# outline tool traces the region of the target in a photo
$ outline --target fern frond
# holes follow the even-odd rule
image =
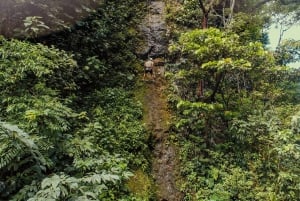
[[[31,165],[32,168],[27,168],[28,174],[32,174],[32,172],[40,172],[45,171],[45,167],[48,163],[42,153],[40,152],[38,147],[32,138],[27,133],[20,129],[16,126],[5,122],[0,122],[0,139],[2,139],[0,145],[0,169],[4,169],[6,166],[6,170],[13,170],[15,171],[19,169],[19,167],[26,166],[26,164],[31,164],[33,161],[35,165]],[[22,173],[26,174],[24,169]]]
[[[98,174],[94,173],[87,176],[83,178],[82,179],[83,182],[93,184],[98,184],[110,182],[115,183],[120,180],[120,177],[117,175],[112,174],[103,172],[104,173]]]

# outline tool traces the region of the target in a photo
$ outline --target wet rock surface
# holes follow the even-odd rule
[[[24,31],[26,27],[24,23],[27,22],[27,27],[38,28],[36,31],[36,36],[42,36],[57,32],[58,32],[74,25],[76,22],[85,18],[89,15],[92,10],[96,9],[104,3],[102,1],[86,0],[57,0],[53,1],[39,0],[0,0],[0,34],[6,37],[10,37],[25,38],[31,35]],[[32,25],[29,23],[32,22]]]
[[[181,201],[183,197],[181,192],[179,190],[177,182],[178,174],[178,166],[178,159],[176,155],[176,150],[174,145],[168,141],[169,135],[169,123],[171,120],[171,115],[167,105],[167,100],[163,93],[165,86],[165,81],[162,76],[158,76],[153,80],[146,82],[146,94],[144,98],[144,102],[146,109],[147,107],[146,124],[147,128],[152,132],[153,145],[152,174],[152,175],[156,185],[155,190],[156,188],[157,201]]]
[[[167,28],[164,18],[165,20],[165,3],[162,1],[148,1],[148,6],[147,13],[143,22],[140,26],[140,29],[144,38],[143,37],[144,43],[138,48],[137,53],[140,57],[144,58],[149,57],[161,57],[165,55],[167,51],[168,41],[166,37]]]
[[[145,122],[147,127],[151,134],[153,145],[152,174],[155,183],[156,197],[156,201],[183,201],[183,195],[180,191],[177,182],[179,175],[179,163],[176,151],[176,146],[169,142],[169,127],[171,120],[171,115],[168,108],[167,99],[164,94],[164,91],[166,87],[166,82],[164,78],[164,66],[165,64],[164,57],[167,52],[168,42],[166,35],[167,31],[167,26],[165,22],[165,3],[162,1],[152,1],[148,0],[148,11],[143,22],[140,26],[140,29],[144,37],[144,45],[140,46],[139,52],[139,56],[144,59],[148,57],[153,57],[155,66],[154,70],[155,78],[145,79],[146,93],[144,97],[143,104],[145,108]]]

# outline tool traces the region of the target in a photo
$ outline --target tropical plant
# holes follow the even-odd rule
[[[167,77],[171,81],[172,85],[170,100],[177,115],[177,120],[174,126],[180,146],[181,168],[181,175],[184,181],[182,185],[186,200],[199,200],[203,201],[216,200],[220,201],[224,200],[296,200],[299,195],[299,188],[293,188],[299,180],[297,173],[299,171],[298,164],[299,148],[297,140],[299,136],[297,129],[299,124],[297,114],[298,108],[297,93],[298,71],[283,65],[278,66],[278,58],[274,53],[267,51],[262,43],[257,41],[264,41],[260,31],[262,27],[258,18],[244,14],[236,14],[225,31],[213,28],[201,30],[195,29],[178,34],[178,39],[174,38],[169,48],[170,52],[170,62]],[[256,24],[252,24],[253,19],[258,20]]]
[[[0,63],[1,79],[0,84],[2,105],[0,109],[1,127],[0,140],[0,200],[123,200],[138,200],[128,190],[125,185],[126,181],[134,170],[138,168],[144,171],[148,170],[147,150],[145,130],[140,122],[142,115],[142,110],[131,93],[121,87],[114,88],[115,84],[128,89],[133,87],[126,84],[126,80],[130,83],[134,83],[134,67],[120,68],[122,64],[130,65],[135,58],[130,50],[124,54],[121,49],[107,48],[100,55],[97,48],[105,45],[103,41],[110,43],[107,47],[120,45],[110,40],[110,33],[103,35],[91,35],[91,40],[100,46],[88,50],[87,46],[75,45],[82,48],[74,49],[74,54],[58,49],[53,46],[47,46],[14,39],[9,40],[1,37],[0,55],[2,59]],[[108,21],[116,15],[111,9],[102,8],[96,13],[86,21],[78,22],[78,31],[81,23],[83,28],[87,26],[93,30],[101,30],[101,24],[105,24],[108,31],[112,29],[119,31],[118,26],[101,20],[97,17],[109,14]],[[127,36],[115,33],[115,38],[123,38],[124,48],[127,47]],[[80,32],[78,42],[82,42],[83,35],[87,40],[86,33]],[[110,64],[111,57],[103,54],[119,54]],[[45,44],[52,41],[45,42],[45,38],[34,38],[33,42],[40,40]],[[120,80],[115,83],[119,76],[123,77],[125,82]],[[128,17],[124,12],[123,20]],[[65,40],[65,47],[69,43]],[[124,0],[123,5],[128,5]],[[128,2],[129,6],[134,2]],[[112,6],[117,4],[112,2]]]

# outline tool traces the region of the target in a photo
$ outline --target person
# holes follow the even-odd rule
[[[152,58],[151,58],[145,62],[144,65],[144,74],[143,78],[145,79],[147,73],[150,73],[152,78],[153,78],[155,77],[154,72],[154,63]]]

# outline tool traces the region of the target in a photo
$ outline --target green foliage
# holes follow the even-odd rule
[[[44,30],[42,29],[49,29],[49,28],[42,20],[41,22],[42,17],[38,16],[29,16],[24,19],[25,32],[28,36],[29,37],[37,37],[40,32]]]
[[[102,91],[96,91],[92,96],[92,100],[87,99],[86,103],[90,106],[89,100],[97,104],[89,113],[93,114],[90,118],[95,120],[87,124],[85,128],[77,134],[81,136],[92,135],[94,136],[93,143],[110,152],[120,154],[125,158],[127,158],[135,167],[146,166],[147,162],[142,155],[146,152],[147,148],[145,144],[147,140],[144,135],[145,131],[144,127],[140,124],[138,120],[141,120],[142,116],[141,108],[136,107],[138,103],[132,101],[133,96],[120,89],[111,89],[109,88]]]
[[[151,180],[148,175],[147,175],[141,170],[137,170],[132,177],[128,180],[127,184],[126,184],[131,192],[133,192],[134,195],[141,200],[151,200],[151,192],[153,184],[152,184]]]
[[[2,153],[0,168],[8,167],[10,163],[11,164],[13,159],[15,159],[17,155],[21,154],[20,152],[25,149],[28,149],[29,151],[37,161],[37,162],[41,164],[45,164],[45,160],[42,155],[39,151],[37,146],[33,140],[34,139],[31,139],[29,135],[21,130],[16,126],[11,125],[7,123],[1,122],[1,137],[4,143],[1,149]],[[12,151],[11,153],[7,153],[6,151]],[[11,169],[10,167],[7,169]]]
[[[35,98],[40,105],[34,105],[32,109],[25,112],[25,117],[20,119],[25,130],[30,130],[32,138],[36,140],[38,144],[28,150],[35,148],[38,156],[33,154],[32,158],[42,157],[43,161],[36,161],[41,169],[34,174],[32,172],[36,165],[31,163],[22,145],[9,146],[7,140],[4,140],[3,155],[5,155],[1,162],[4,175],[8,176],[7,182],[15,177],[10,178],[6,171],[11,171],[10,166],[14,167],[14,171],[20,172],[15,163],[15,158],[19,158],[19,164],[31,165],[29,170],[24,171],[32,176],[31,177],[24,173],[20,175],[19,183],[15,190],[26,184],[14,197],[15,200],[24,200],[26,197],[35,200],[39,200],[47,198],[55,200],[89,199],[92,197],[99,200],[112,200],[116,197],[122,197],[126,192],[124,187],[122,188],[123,181],[132,175],[128,171],[129,167],[142,167],[147,168],[147,162],[144,156],[148,150],[145,144],[147,139],[143,136],[144,128],[140,125],[138,121],[141,117],[141,109],[137,108],[131,98],[124,90],[118,89],[107,89],[102,92],[95,92],[92,97],[87,97],[87,101],[86,106],[92,106],[95,100],[99,105],[95,106],[88,111],[89,115],[85,114],[68,114],[68,109],[58,107],[57,103],[49,108],[35,108],[43,106],[49,107],[52,103],[48,100],[42,100],[43,97]],[[57,174],[62,171],[69,175],[54,176],[49,178],[44,175],[46,170]],[[23,140],[23,142],[33,146],[33,142]],[[77,123],[88,120],[83,126]],[[14,129],[23,135],[29,137],[20,130]],[[69,121],[75,118],[80,121],[77,122]],[[6,186],[5,193],[11,193]],[[40,187],[39,181],[44,178]],[[67,123],[66,128],[63,122]],[[79,127],[73,131],[74,127]],[[43,154],[47,160],[43,159]],[[70,135],[71,130],[74,134]],[[59,160],[65,160],[63,163]]]
[[[77,67],[75,61],[68,55],[64,52],[53,48],[48,48],[42,45],[33,45],[28,43],[15,40],[9,41],[1,38],[1,45],[0,50],[2,58],[0,64],[2,78],[0,83],[2,104],[0,116],[3,120],[11,122],[17,125],[20,129],[14,126],[8,127],[14,135],[7,135],[2,134],[2,137],[6,136],[2,154],[9,156],[6,161],[5,166],[1,166],[3,177],[5,174],[5,188],[0,195],[6,197],[14,193],[24,185],[30,184],[32,180],[40,180],[49,167],[50,170],[57,161],[51,156],[62,152],[60,147],[63,137],[63,133],[70,130],[70,124],[69,120],[73,114],[73,111],[63,103],[60,99],[76,89],[72,77],[73,70]],[[38,159],[42,157],[42,162]],[[12,145],[14,139],[16,140]],[[13,155],[8,153],[14,153]]]
[[[76,23],[71,30],[65,30],[40,39],[43,42],[74,53],[77,61],[83,68],[78,71],[76,77],[81,88],[87,91],[91,91],[96,88],[116,86],[128,87],[133,84],[135,76],[137,72],[136,68],[138,61],[134,53],[136,47],[138,34],[136,30],[136,24],[142,15],[142,3],[138,0],[123,1],[117,0],[112,1],[104,1],[102,5],[83,20]]]
[[[182,134],[186,136],[191,135],[199,135],[205,138],[210,138],[210,141],[213,141],[216,133],[214,132],[219,129],[213,126],[215,121],[221,118],[220,114],[223,108],[221,104],[209,104],[198,102],[194,103],[186,101],[180,101],[177,105],[177,109],[181,117],[179,121],[177,122],[176,127],[180,130]]]
[[[169,100],[173,105],[177,117],[174,127],[180,147],[181,175],[184,181],[181,187],[185,194],[185,200],[217,201],[238,200],[297,200],[300,192],[297,186],[299,182],[299,148],[298,115],[299,107],[297,99],[299,75],[298,70],[294,70],[284,66],[277,66],[278,60],[273,53],[266,50],[261,42],[261,22],[258,17],[239,14],[233,17],[233,21],[225,32],[214,28],[202,30],[194,29],[180,34],[177,41],[175,37],[169,48],[170,54],[170,62],[167,77],[173,84],[170,90],[171,94]],[[202,83],[204,91],[202,95],[198,94]]]
[[[174,44],[170,47],[170,51],[176,53],[176,51],[180,51],[189,59],[195,62],[196,65],[200,65],[210,61],[217,61],[223,59],[229,58],[236,59],[241,59],[250,60],[251,64],[255,67],[268,57],[268,53],[264,51],[264,50],[261,44],[256,42],[254,43],[250,42],[246,44],[241,42],[239,36],[234,33],[230,32],[226,32],[213,28],[209,28],[211,29],[201,30],[198,29],[184,33],[183,33],[179,39],[178,44]],[[256,62],[254,57],[259,60]],[[271,61],[267,60],[266,63]]]
[[[16,189],[32,180],[41,178],[42,174],[47,170],[45,169],[52,166],[52,164],[48,157],[41,151],[37,144],[39,140],[37,136],[31,136],[26,133],[17,127],[7,123],[1,121],[0,134],[1,143],[0,152],[0,168],[1,172],[0,177],[4,184],[4,188],[0,192],[0,196],[6,196],[15,191]]]
[[[282,109],[277,109],[276,112],[270,110],[262,115],[257,115],[249,118],[247,122],[241,122],[241,120],[236,120],[232,125],[232,129],[226,141],[213,147],[209,148],[203,143],[203,137],[198,137],[190,136],[182,142],[181,159],[183,163],[182,169],[182,173],[187,179],[183,187],[187,195],[194,195],[191,200],[258,200],[296,200],[300,192],[296,186],[300,179],[297,173],[299,169],[298,159],[300,151],[297,141],[299,137],[299,133],[292,133],[289,124],[283,124],[282,118],[286,118]],[[293,117],[293,122],[296,122],[297,115]]]
[[[40,44],[32,45],[29,43],[15,40],[9,41],[3,38],[1,38],[0,54],[2,58],[0,62],[1,78],[0,86],[3,93],[10,96],[17,96],[19,92],[26,90],[32,95],[43,94],[41,90],[48,88],[62,92],[66,92],[62,95],[77,88],[73,78],[74,71],[77,67],[76,63],[72,58],[72,57],[63,51],[59,51],[53,47],[49,48]],[[46,87],[39,87],[42,83]],[[36,90],[32,90],[33,87]]]
[[[281,43],[277,48],[275,53],[275,57],[278,64],[282,65],[286,65],[290,63],[299,61],[300,59],[300,41],[292,40],[286,40]]]
[[[299,21],[299,7],[300,5],[298,1],[290,0],[280,1],[282,0],[276,0],[266,6],[266,10],[267,8],[272,16],[273,14],[273,19],[276,23],[280,24],[287,23],[283,26],[290,26],[291,24],[298,23]]]
[[[116,200],[133,201],[151,199],[150,190],[151,182],[146,173],[149,169],[147,138],[146,132],[141,122],[143,116],[140,103],[136,102],[131,92],[137,71],[138,62],[134,52],[137,35],[135,28],[141,13],[143,2],[138,0],[120,1],[102,1],[99,9],[93,11],[84,6],[77,11],[89,10],[90,15],[70,29],[33,40],[50,46],[0,38],[0,96],[2,104],[0,110],[0,200],[30,201],[47,200],[101,200],[105,201]],[[181,172],[183,180],[181,189],[185,192],[185,200],[258,200],[279,200],[294,201],[300,197],[299,180],[299,108],[296,104],[298,91],[295,90],[299,74],[285,67],[275,66],[276,63],[291,61],[291,57],[276,58],[264,49],[259,31],[261,24],[257,18],[241,14],[236,17],[229,30],[223,31],[213,28],[205,30],[194,30],[181,34],[177,41],[177,31],[173,37],[174,42],[170,47],[170,60],[168,78],[173,84],[171,101],[178,117],[172,130],[178,134],[180,148]],[[176,14],[181,18],[168,18],[186,28],[197,27],[199,23],[198,1],[184,1],[184,9]],[[31,16],[24,20],[29,32],[36,36],[39,31],[36,27],[47,28],[48,24],[37,17]],[[204,89],[203,97],[197,94],[199,83],[203,79]],[[286,45],[285,51],[298,49],[293,43]]]
[[[104,2],[101,0],[76,0],[54,1],[40,1],[36,0],[32,1],[20,0],[9,0],[11,1],[1,2],[0,6],[1,10],[0,13],[1,23],[1,27],[0,34],[6,37],[18,37],[25,38],[32,37],[36,38],[42,35],[46,35],[52,32],[57,32],[70,27],[77,21],[81,20],[86,17],[89,13],[93,12],[97,7]],[[70,3],[72,5],[70,8]]]
[[[250,15],[243,13],[239,13],[234,16],[234,17],[231,23],[228,25],[228,29],[233,32],[239,35],[241,41],[247,42],[251,41],[255,42],[256,41],[260,41],[265,44],[268,41],[263,41],[263,37],[261,29],[262,29],[264,21],[263,21],[262,17],[260,17],[256,15]]]
[[[150,167],[146,156],[148,151],[146,133],[141,121],[142,115],[140,104],[135,101],[132,93],[123,88],[133,88],[134,76],[136,59],[132,52],[133,46],[131,42],[135,32],[126,33],[133,21],[123,24],[125,20],[134,18],[133,13],[137,7],[133,6],[136,1],[107,2],[107,7],[102,7],[85,21],[78,22],[77,28],[70,33],[72,37],[63,41],[57,40],[61,47],[68,47],[72,48],[73,55],[57,48],[15,40],[8,40],[1,37],[0,56],[0,87],[1,91],[0,96],[2,103],[0,110],[0,120],[11,123],[1,123],[0,134],[0,200],[139,200],[129,192],[125,184],[134,169],[141,168],[145,171]],[[132,49],[125,52],[123,50],[128,44]],[[131,9],[125,12],[128,5]],[[125,87],[114,88],[116,85]],[[73,46],[68,43],[72,42]]]
[[[34,196],[29,197],[30,193],[29,194],[27,190],[28,201],[51,200],[98,200],[101,198],[105,198],[106,191],[108,191],[110,184],[115,184],[119,182],[121,178],[117,174],[104,172],[96,175],[96,173],[88,174],[80,178],[71,177],[62,173],[58,175],[56,174],[53,175],[44,179],[39,187],[38,186],[39,190],[33,189],[37,192],[31,192]],[[21,200],[19,195],[16,195],[13,200]],[[25,190],[28,186],[26,186],[23,190],[25,195]]]
[[[277,84],[287,78],[283,75],[291,75],[293,71],[290,71],[284,67],[275,66],[275,60],[271,53],[267,52],[259,42],[250,42],[245,44],[235,33],[221,31],[217,29],[212,28],[204,30],[194,30],[182,34],[177,43],[172,44],[169,49],[175,57],[181,56],[181,59],[176,61],[178,65],[183,67],[185,71],[179,71],[175,73],[174,80],[178,86],[184,90],[194,87],[194,91],[190,91],[191,95],[186,97],[193,101],[197,95],[197,87],[200,79],[204,79],[205,85],[204,99],[212,101],[222,101],[224,106],[227,110],[231,110],[235,105],[234,99],[242,98],[250,91],[264,91],[265,94],[272,93],[268,98],[273,100],[277,100],[279,96],[275,96],[274,90],[271,92],[272,84]]]
[[[183,5],[177,4],[174,5],[178,7],[172,8],[174,2],[169,2],[169,6],[167,10],[168,15],[167,16],[167,21],[170,23],[175,24],[180,27],[196,28],[201,26],[201,12],[198,1],[196,0],[188,0],[190,1],[185,1],[181,4]],[[175,32],[180,30],[174,30]]]

